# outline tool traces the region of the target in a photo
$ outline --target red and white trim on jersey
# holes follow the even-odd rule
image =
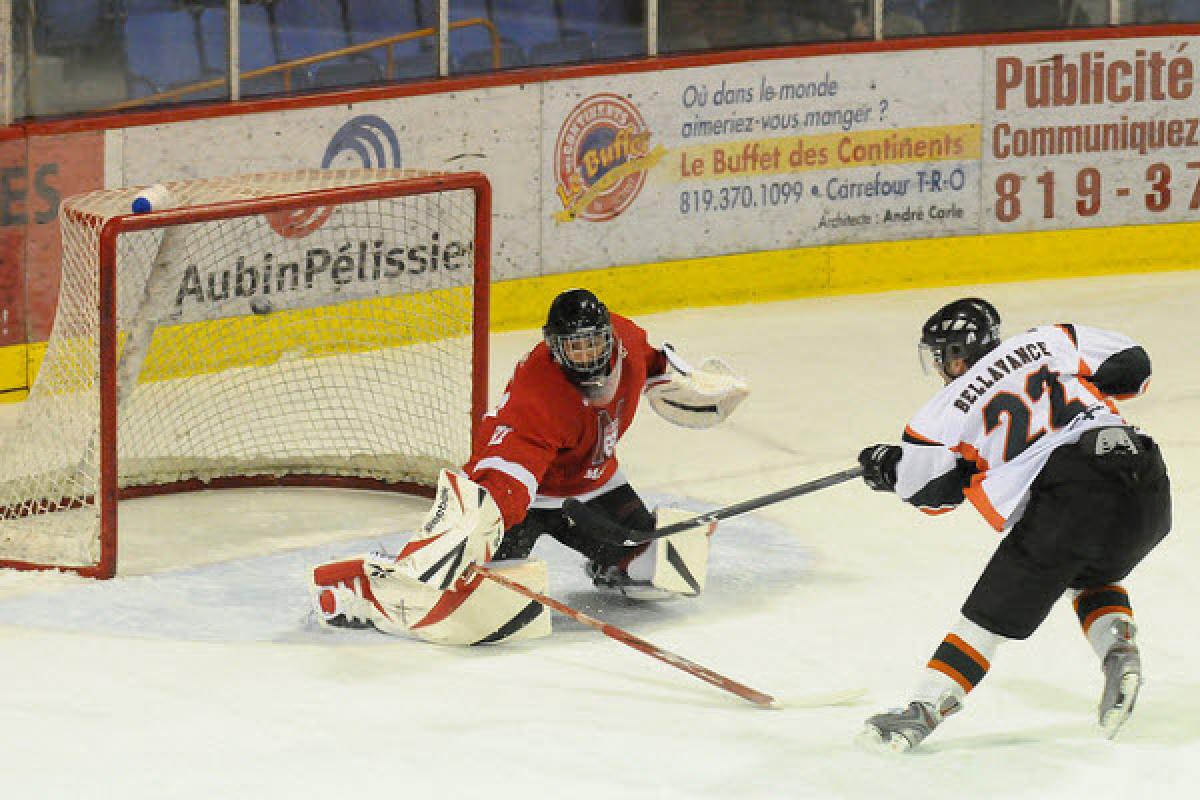
[[[463,468],[471,478],[488,490],[503,515],[506,529],[522,521],[530,508],[559,508],[566,497],[590,498],[626,482],[617,476],[616,444],[631,423],[648,380],[663,375],[668,367],[664,353],[648,344],[645,331],[628,319],[612,313],[611,318],[616,342],[613,370],[604,396],[582,392],[568,380],[544,343],[538,343],[516,367],[497,408],[485,416],[474,439],[472,457]]]
[[[508,476],[524,487],[528,496],[526,508],[530,507],[530,503],[537,495],[538,479],[525,467],[521,464],[511,460],[496,456],[488,456],[476,463],[473,471],[479,473],[488,470],[493,470]]]
[[[583,503],[607,493],[629,482],[619,468],[609,480],[602,485],[587,492],[571,495]],[[537,495],[530,507],[540,509],[556,509],[561,508],[566,497],[547,495]]]

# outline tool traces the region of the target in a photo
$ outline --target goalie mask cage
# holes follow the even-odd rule
[[[63,244],[62,280],[53,330],[35,383],[2,447],[0,462],[0,566],[29,569],[56,568],[107,578],[116,573],[119,498],[194,489],[260,485],[362,487],[428,493],[441,467],[457,467],[468,458],[471,439],[486,402],[490,218],[490,185],[481,173],[439,174],[405,170],[311,170],[170,183],[147,192],[159,206],[146,214],[130,214],[138,189],[101,190],[68,199],[60,210]]]

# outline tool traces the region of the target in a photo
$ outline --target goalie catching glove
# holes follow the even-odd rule
[[[670,344],[664,343],[663,349],[672,370],[647,384],[646,395],[652,408],[666,420],[682,427],[701,429],[713,427],[728,417],[749,393],[749,386],[724,361],[714,358],[706,359],[694,369],[676,353]]]

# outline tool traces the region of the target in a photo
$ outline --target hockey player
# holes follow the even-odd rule
[[[499,402],[479,427],[471,456],[460,474],[443,470],[434,504],[421,530],[396,558],[373,556],[318,567],[313,589],[321,620],[334,625],[371,625],[392,633],[406,630],[437,641],[471,642],[536,635],[549,631],[516,595],[479,578],[461,580],[470,564],[494,561],[521,570],[537,592],[545,589],[544,562],[527,560],[537,540],[546,534],[587,557],[586,570],[596,584],[640,597],[699,593],[707,566],[708,530],[691,530],[635,549],[614,545],[572,525],[561,509],[566,497],[576,497],[623,526],[646,532],[663,522],[647,509],[618,466],[614,448],[633,420],[642,393],[662,416],[685,427],[707,428],[727,417],[748,393],[745,383],[720,362],[711,358],[693,370],[667,345],[655,349],[637,324],[608,310],[592,292],[577,288],[558,295],[550,306],[541,342],[519,362]],[[497,595],[482,601],[479,593]]]
[[[1126,424],[1112,401],[1141,395],[1150,381],[1151,363],[1144,349],[1122,334],[1071,324],[1040,326],[1001,342],[999,314],[989,302],[966,297],[942,307],[925,322],[921,338],[922,360],[941,375],[945,387],[919,410],[905,429],[900,445],[876,444],[861,451],[864,481],[874,490],[891,491],[928,514],[952,511],[966,498],[1004,538],[964,603],[961,618],[935,650],[907,707],[869,717],[860,739],[866,745],[900,752],[916,747],[947,716],[961,709],[966,695],[984,678],[1000,643],[1030,637],[1065,591],[1070,593],[1085,636],[1100,659],[1103,682],[1097,720],[1109,739],[1132,713],[1143,678],[1129,595],[1119,582],[1167,535],[1172,521],[1169,482],[1159,448],[1147,434]]]

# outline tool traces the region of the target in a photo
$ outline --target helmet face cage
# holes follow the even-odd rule
[[[550,333],[546,335],[546,341],[556,362],[564,369],[574,384],[582,386],[596,386],[602,384],[611,371],[613,347],[613,336],[611,326],[584,329],[562,334]]]
[[[562,293],[552,302],[543,331],[545,341],[553,358],[573,384],[582,388],[595,388],[604,386],[613,368],[614,336],[609,312],[594,294],[584,289],[573,289]]]

